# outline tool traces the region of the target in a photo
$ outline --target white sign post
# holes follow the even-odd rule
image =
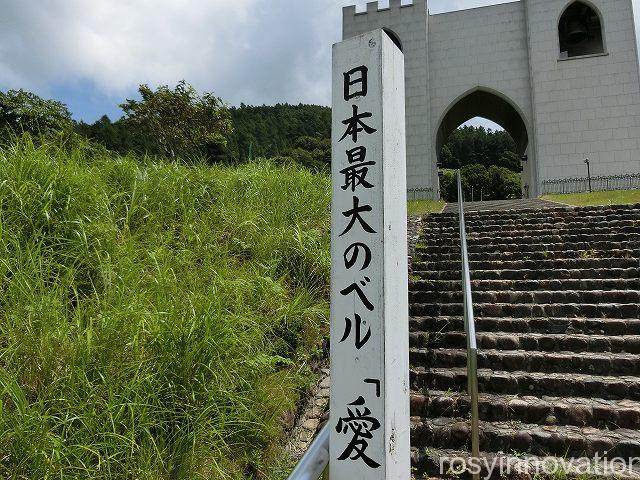
[[[408,327],[408,303],[404,61],[403,53],[381,29],[333,45],[332,189],[331,364],[331,401],[330,480],[406,480],[410,479]]]

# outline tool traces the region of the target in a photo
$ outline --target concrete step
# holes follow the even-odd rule
[[[545,291],[598,290],[608,291],[617,290],[640,290],[640,278],[587,279],[567,279],[561,280],[557,279],[537,280],[472,280],[471,285],[473,293],[488,291],[500,291],[504,292],[513,291]],[[457,292],[462,290],[462,280],[418,280],[409,283],[409,292],[429,291],[434,292]]]
[[[635,221],[640,220],[640,212],[639,210],[614,213],[609,215],[597,214],[583,216],[569,215],[517,216],[511,216],[505,217],[497,216],[479,219],[475,217],[465,216],[465,225],[469,228],[481,228],[488,225],[499,227],[516,227],[520,226],[528,228],[540,225],[578,225],[586,223],[601,223]],[[444,219],[433,216],[427,217],[422,223],[423,228],[428,229],[455,228],[459,227],[459,220],[457,216]]]
[[[496,291],[472,291],[472,297],[474,304],[491,303],[508,303],[514,305],[531,303],[536,304],[588,303],[595,304],[607,303],[628,304],[640,304],[640,290],[544,290],[524,291],[498,290]],[[437,291],[419,290],[409,292],[409,301],[414,304],[427,303],[454,304],[463,304],[463,293],[459,291]]]
[[[549,304],[529,303],[514,304],[510,303],[481,303],[473,302],[474,314],[480,317],[504,317],[523,318],[546,317],[577,317],[592,318],[596,317],[611,318],[621,318],[636,319],[640,317],[640,304],[599,303],[595,304],[573,303],[558,304],[554,303]],[[463,312],[463,304],[429,303],[412,303],[409,308],[411,316],[461,316]]]
[[[488,235],[479,237],[475,236],[468,238],[469,246],[479,245],[512,244],[569,243],[596,242],[636,242],[640,241],[640,234],[635,233],[590,231],[590,233],[580,234],[571,233],[563,235],[546,232],[534,234],[527,232],[515,235],[511,232],[496,237]],[[424,235],[419,240],[419,245],[431,245],[456,246],[459,248],[460,241],[458,236],[450,236]]]
[[[615,267],[608,268],[600,266],[592,268],[539,268],[535,269],[529,268],[481,269],[477,268],[471,271],[471,280],[553,280],[576,279],[635,279],[640,278],[640,268],[636,267],[615,268]],[[412,278],[427,280],[461,280],[461,273],[459,269],[443,270],[434,271],[421,269],[420,265],[414,264],[412,270]]]
[[[640,209],[640,204],[597,205],[595,206],[574,206],[561,204],[557,204],[552,206],[542,208],[538,205],[530,207],[525,206],[520,208],[505,208],[490,210],[465,210],[465,216],[472,217],[493,217],[497,216],[504,217],[512,215],[517,216],[544,215],[547,216],[552,215],[573,214],[587,215],[595,213],[603,213],[612,214],[623,211],[636,210]],[[458,211],[449,211],[445,210],[437,214],[431,214],[425,217],[436,216],[442,218],[458,216]]]
[[[621,241],[617,242],[605,241],[598,241],[594,242],[586,241],[575,243],[533,243],[529,244],[525,243],[494,243],[482,245],[468,245],[468,253],[530,252],[558,252],[578,250],[600,250],[604,251],[611,250],[623,250],[627,249],[637,251],[640,249],[640,241]],[[415,250],[417,253],[446,254],[460,254],[460,247],[459,242],[455,244],[443,245],[439,243],[426,245],[422,244],[416,245]]]
[[[567,224],[579,223],[587,221],[594,222],[635,220],[640,219],[640,210],[630,210],[604,214],[600,212],[584,215],[572,215],[567,212],[556,215],[552,214],[534,215],[505,215],[483,216],[479,217],[474,215],[465,215],[465,223],[470,226],[491,225],[525,225],[550,224],[564,223]],[[458,216],[443,218],[440,216],[435,215],[426,217],[422,223],[426,228],[451,227],[457,226],[459,222]]]
[[[628,213],[640,213],[640,204],[629,204],[627,205],[597,206],[576,207],[572,206],[559,206],[555,208],[508,210],[492,211],[465,212],[465,218],[469,221],[476,220],[480,220],[484,221],[499,218],[505,219],[510,218],[531,218],[576,217],[574,216],[587,217],[593,215],[603,215],[605,216]],[[448,213],[431,214],[425,217],[425,221],[444,221],[458,218],[458,212],[446,212]]]
[[[640,226],[640,219],[633,219],[629,220],[610,220],[589,221],[585,220],[568,223],[563,222],[555,223],[542,222],[527,224],[522,223],[504,224],[481,223],[477,224],[465,224],[468,237],[490,235],[494,237],[504,233],[509,233],[512,237],[515,232],[541,232],[559,234],[567,233],[572,234],[588,233],[593,231],[604,232],[636,232]],[[448,236],[459,237],[459,225],[453,225],[447,226],[441,225],[423,228],[421,238],[426,238],[430,235],[439,237]]]
[[[570,333],[524,333],[502,332],[476,332],[478,349],[489,350],[497,349],[503,351],[522,350],[534,352],[560,352],[564,351],[585,352],[602,352],[640,354],[640,335],[605,335]],[[431,332],[418,331],[410,333],[410,346],[416,348],[466,348],[466,335],[465,331]]]
[[[608,318],[580,318],[558,317],[534,317],[530,318],[477,316],[475,320],[476,328],[478,333],[490,332],[505,333],[530,333],[542,335],[557,334],[561,335],[568,334],[602,335],[611,336],[640,335],[640,319]],[[464,332],[464,323],[461,315],[455,316],[416,316],[410,318],[410,332],[417,332],[440,335],[450,332]]]
[[[569,229],[531,229],[517,230],[513,229],[503,230],[491,230],[479,232],[467,231],[467,238],[470,244],[480,240],[492,240],[508,238],[515,238],[538,237],[544,236],[549,237],[568,237],[579,241],[583,241],[594,235],[623,235],[634,236],[640,233],[640,224],[639,226],[617,227],[619,228],[609,227],[591,226],[583,228]],[[452,242],[459,241],[459,235],[458,230],[453,230],[446,232],[437,232],[430,230],[424,230],[419,239],[419,244],[428,244],[434,242]]]
[[[469,262],[480,261],[493,261],[502,262],[506,260],[536,260],[559,259],[584,259],[607,258],[631,258],[640,260],[640,250],[632,249],[610,249],[602,250],[591,249],[587,250],[569,250],[554,252],[545,251],[537,252],[506,251],[500,252],[488,252],[468,253]],[[415,257],[415,261],[422,262],[437,262],[449,264],[453,262],[461,262],[461,257],[460,253],[426,253],[416,252]]]
[[[640,429],[640,402],[629,400],[610,400],[595,398],[537,396],[520,396],[483,393],[478,398],[480,420],[486,421],[517,422],[544,425],[573,425],[581,427],[588,426],[599,428],[615,429],[620,428]],[[423,393],[411,392],[411,415],[424,418],[448,417],[453,418],[470,418],[470,398],[466,393],[434,390]]]
[[[477,352],[478,368],[511,371],[559,373],[566,373],[579,372],[592,375],[640,375],[640,356],[636,354],[603,352],[541,351],[484,349]],[[467,363],[467,349],[439,348],[410,348],[410,364],[415,367],[422,366],[426,368],[466,367]]]
[[[592,398],[640,400],[640,377],[634,376],[602,376],[579,373],[552,373],[515,371],[511,372],[485,369],[478,369],[478,376],[479,391],[501,394],[546,396],[574,396]],[[424,391],[424,389],[465,391],[467,387],[466,368],[437,368],[411,367],[410,372],[412,389]]]
[[[510,453],[480,451],[480,459],[472,459],[468,451],[459,450],[413,447],[411,451],[411,464],[415,474],[414,479],[439,478],[450,478],[470,480],[473,478],[467,467],[473,468],[478,465],[480,478],[484,480],[523,480],[594,479],[611,479],[640,480],[640,467],[636,465],[627,465],[623,460],[608,455],[608,461],[588,465],[583,458],[570,458],[566,457],[523,455],[518,452]],[[553,466],[561,467],[554,471]]]
[[[546,426],[509,422],[480,422],[480,449],[495,452],[524,452],[536,455],[553,455],[575,457],[586,456],[592,458],[597,455],[609,455],[613,457],[632,458],[640,456],[640,431],[628,429],[602,430],[591,427],[563,426]],[[414,447],[470,449],[470,426],[467,420],[442,417],[434,419],[412,418],[411,443]]]
[[[636,268],[640,265],[640,260],[637,258],[587,258],[565,259],[552,259],[542,260],[511,260],[497,261],[475,260],[470,260],[470,268],[472,272],[476,270],[542,270],[579,269]],[[413,271],[422,272],[446,271],[447,270],[459,271],[460,267],[460,261],[425,262],[415,261],[413,264]]]
[[[481,428],[481,447],[489,458],[514,458],[497,452],[522,452],[542,459],[548,455],[593,457],[597,452],[618,456],[640,456],[640,204],[635,206],[567,207],[467,213],[466,218],[475,316],[477,329]],[[425,217],[412,263],[410,339],[413,465],[421,472],[434,474],[441,456],[447,452],[469,456],[469,405],[466,369],[467,356],[462,307],[459,234],[457,213]]]

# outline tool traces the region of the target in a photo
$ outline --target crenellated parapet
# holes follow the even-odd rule
[[[366,6],[366,11],[358,12],[355,5],[343,7],[343,18],[355,17],[356,16],[376,14],[379,12],[389,12],[400,11],[400,9],[418,9],[424,11],[427,9],[427,0],[413,0],[413,2],[402,6],[402,0],[389,0],[389,7],[380,7],[379,1],[368,2]]]

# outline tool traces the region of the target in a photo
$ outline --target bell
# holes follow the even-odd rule
[[[568,21],[567,32],[567,42],[571,44],[577,44],[587,39],[588,35],[588,32],[586,27],[582,20],[578,17],[574,17]]]

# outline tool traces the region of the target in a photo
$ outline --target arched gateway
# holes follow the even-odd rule
[[[405,53],[406,75],[407,183],[414,196],[433,198],[438,196],[437,156],[448,135],[463,122],[476,116],[482,116],[499,124],[513,137],[521,154],[528,156],[523,173],[523,184],[530,197],[544,193],[546,183],[586,176],[584,159],[589,157],[592,175],[640,174],[640,77],[631,0],[524,0],[486,7],[434,15],[428,14],[427,0],[414,0],[414,4],[402,5],[400,0],[390,0],[389,8],[380,8],[377,2],[368,2],[366,12],[356,12],[355,7],[345,7],[343,14],[343,37],[349,38],[381,27],[392,32]]]
[[[438,128],[435,137],[435,151],[438,156],[451,133],[466,121],[476,117],[482,117],[492,121],[499,125],[510,134],[516,145],[517,153],[528,159],[523,164],[523,187],[526,193],[533,180],[532,170],[534,166],[528,161],[529,131],[528,123],[521,109],[509,99],[503,95],[483,87],[477,87],[457,98],[445,112],[437,124]]]

